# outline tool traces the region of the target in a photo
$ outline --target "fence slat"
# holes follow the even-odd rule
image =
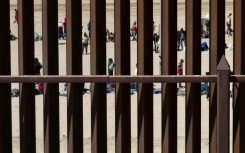
[[[3,153],[12,153],[12,124],[11,119],[12,121],[11,114],[11,94],[10,96],[11,90],[11,85],[10,83],[6,83],[4,84],[0,84],[0,136],[0,152]],[[6,1],[1,1],[0,8],[0,17],[2,21],[2,23],[0,26],[0,75],[11,75],[10,52],[10,42],[9,38],[10,22],[10,18],[9,20],[10,14],[10,6],[9,8],[10,1],[8,0],[4,0]]]
[[[233,86],[234,91],[233,98],[233,129],[233,149],[234,153],[240,153],[245,152],[245,146],[243,143],[245,140],[245,132],[242,132],[243,129],[245,129],[245,109],[244,111],[245,106],[244,104],[245,98],[244,93],[245,95],[245,83],[234,83]],[[234,29],[236,29],[234,32],[234,63],[233,65],[234,75],[244,75],[245,73],[245,61],[243,57],[244,57],[245,49],[244,36],[245,32],[243,28],[245,24],[245,5],[244,1],[240,0],[234,0]]]
[[[130,75],[130,19],[130,0],[116,0],[115,3],[115,45],[116,75]],[[130,116],[131,108],[130,85],[130,83],[125,83],[121,84],[117,83],[116,86],[116,135],[116,153],[131,153],[131,114]]]
[[[186,75],[201,75],[201,53],[200,46],[196,44],[201,44],[200,35],[201,31],[200,27],[201,27],[201,0],[187,0],[186,7],[186,30],[187,34],[186,59]],[[186,153],[201,153],[201,92],[201,88],[200,83],[187,83],[186,86],[186,123],[185,127],[186,131]]]
[[[218,77],[217,82],[217,128],[217,153],[229,153],[230,151],[229,147],[230,145],[230,92],[230,67],[226,60],[225,56],[223,56],[217,68],[217,73]]]
[[[43,71],[44,75],[58,75],[58,38],[57,30],[58,16],[58,0],[47,1],[49,0],[43,0],[43,6],[42,4],[43,14],[42,18],[43,26]],[[59,88],[58,83],[54,83],[50,84],[45,83],[44,86],[44,153],[60,153],[59,136]]]
[[[19,42],[18,40],[19,46],[19,75],[33,75],[34,73],[34,17],[33,0],[18,0],[19,19],[18,30]],[[20,153],[36,153],[36,149],[35,118],[35,87],[34,83],[26,83],[20,84]]]
[[[81,1],[75,0],[66,0],[67,24],[67,50],[66,54],[67,62],[67,75],[82,75],[82,54],[81,47],[82,49],[81,38],[82,31],[81,24]],[[68,153],[72,153],[83,152],[83,100],[82,96],[83,84],[79,83],[68,83],[67,86],[68,87],[67,92],[67,99],[68,103],[67,114],[67,122],[68,120],[67,126],[68,132],[67,130],[68,138]]]
[[[163,75],[176,75],[177,62],[177,42],[176,44],[177,36],[176,32],[177,26],[177,0],[166,0],[161,2],[162,6],[161,13],[162,18],[161,23],[162,28],[161,33],[161,40],[162,48],[161,52],[162,62],[162,69]],[[177,153],[177,92],[176,83],[163,83],[162,86],[162,143],[162,153]]]
[[[91,0],[90,2],[91,10],[90,14],[91,22],[91,54],[90,58],[91,66],[91,75],[106,75],[106,37],[105,33],[106,27],[106,11],[105,0]],[[107,153],[107,123],[106,90],[106,83],[92,83],[91,86],[91,115],[92,127],[91,125],[92,137],[92,153]]]
[[[210,25],[211,23],[210,32],[210,59],[209,63],[210,67],[210,74],[213,75],[217,73],[217,67],[218,63],[221,59],[221,58],[225,53],[225,33],[224,35],[225,27],[225,0],[214,0],[210,1]],[[217,88],[215,83],[211,83],[210,86],[210,99],[209,97],[210,105],[209,126],[209,147],[210,153],[216,153],[217,151],[217,121],[216,116],[217,118]]]
[[[153,0],[137,0],[137,9],[138,31],[137,38],[138,44],[137,42],[138,56],[138,75],[153,75]],[[152,153],[153,151],[153,83],[139,83],[138,86],[138,153]]]

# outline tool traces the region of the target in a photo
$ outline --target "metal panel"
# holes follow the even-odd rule
[[[196,83],[205,82],[217,82],[217,76],[215,75],[204,76],[198,75],[192,75],[178,76],[174,75],[156,76],[143,75],[133,76],[126,75],[122,76],[109,76],[103,75],[77,76],[72,75],[62,76],[54,76],[50,75],[46,76],[31,76],[28,75],[24,76],[0,76],[0,83],[31,83],[41,81],[39,82],[54,83],[62,83],[66,82],[75,83],[82,83],[86,82],[97,83],[103,83],[107,82],[118,83],[151,83],[155,82],[156,83],[166,83],[187,82],[198,82]],[[235,75],[231,76],[231,77],[234,82],[245,82],[245,76],[233,76]]]
[[[217,73],[217,67],[218,63],[223,55],[225,54],[225,44],[224,46],[225,40],[225,33],[224,35],[225,27],[225,0],[213,0],[211,1],[210,2],[210,17],[211,24],[210,51],[210,74],[213,75]],[[210,107],[209,126],[209,145],[210,153],[216,153],[217,151],[217,147],[216,149],[217,143],[217,133],[216,131],[217,127],[217,123],[216,119],[217,115],[217,89],[216,84],[211,83],[210,86],[210,100],[209,98],[210,103]]]
[[[81,47],[82,49],[81,39],[81,35],[82,31],[81,26],[81,0],[66,0],[67,26],[67,50],[66,54],[67,62],[67,75],[82,75],[82,54]],[[67,123],[68,131],[68,153],[72,153],[83,152],[83,100],[82,96],[83,84],[77,83],[72,84],[68,83],[67,98],[68,104],[67,113],[67,117],[68,125]]]
[[[33,0],[18,0],[19,20],[18,29],[19,35],[18,33],[19,39],[18,38],[19,47],[19,75],[33,75],[34,65],[34,19]],[[24,84],[20,84],[20,153],[36,153],[36,145],[35,122],[35,87],[34,83],[28,83]]]
[[[42,23],[43,31],[43,71],[44,75],[58,75],[58,36],[57,32],[58,14],[58,0],[47,1],[49,0],[43,0],[43,9],[42,7],[43,13],[42,19],[43,25]],[[45,83],[44,86],[44,153],[60,153],[59,136],[59,88],[58,83],[48,84]]]
[[[230,67],[225,58],[225,56],[223,56],[217,68],[218,73],[217,71],[218,76],[217,81],[217,96],[218,94],[217,101],[217,149],[217,153],[229,153],[230,151],[230,103]]]
[[[0,84],[0,152],[3,153],[12,153],[12,124],[11,119],[12,121],[11,114],[11,94],[10,96],[11,87],[10,83],[6,83],[4,84]],[[6,1],[1,1],[0,8],[0,17],[2,21],[2,23],[0,26],[0,75],[11,75],[10,52],[10,42],[9,38],[10,22],[10,11],[9,7],[10,1],[8,0],[4,0]]]
[[[234,62],[233,67],[235,76],[236,75],[244,75],[245,73],[245,62],[244,58],[245,54],[245,48],[244,37],[245,31],[243,27],[244,27],[245,21],[245,5],[244,1],[240,0],[234,0],[234,29],[236,29],[234,32],[234,54],[233,59],[234,57]],[[245,128],[245,112],[244,107],[245,107],[244,103],[245,99],[244,93],[245,95],[245,84],[244,82],[242,83],[235,83],[233,86],[234,91],[233,98],[233,106],[234,110],[233,121],[233,149],[234,153],[240,153],[245,152],[245,144],[244,146],[245,138],[245,132],[241,131]]]
[[[186,55],[186,75],[201,75],[201,52],[200,48],[201,40],[200,36],[201,32],[201,0],[187,0],[186,7],[186,29],[187,35],[186,40],[187,38]],[[201,89],[200,83],[186,83],[186,122],[185,128],[186,132],[186,153],[201,153],[201,93],[200,89]]]
[[[130,0],[115,0],[115,43],[116,75],[130,75]],[[116,153],[131,153],[131,118],[130,114],[131,110],[130,83],[125,83],[121,84],[117,83],[116,86],[116,118]]]
[[[177,42],[176,44],[177,36],[177,0],[162,0],[161,5],[162,3],[162,9],[161,14],[162,20],[161,24],[162,28],[161,33],[162,38],[161,39],[162,49],[161,54],[162,52],[162,69],[163,75],[176,75],[177,64]],[[177,91],[176,82],[171,83],[166,83],[162,84],[162,153],[177,153]]]
[[[106,75],[106,37],[105,33],[106,25],[106,11],[105,0],[90,0],[91,34],[91,60],[91,75]],[[92,153],[103,153],[107,152],[107,116],[106,111],[107,113],[106,98],[106,83],[96,83],[91,85],[91,103],[92,101],[91,108],[91,117],[92,124],[91,128],[92,134]]]
[[[137,43],[138,57],[138,75],[153,75],[153,0],[137,0],[137,8],[138,32],[137,37],[138,45]],[[153,153],[153,92],[152,94],[153,88],[153,83],[139,83],[138,86],[138,153]]]

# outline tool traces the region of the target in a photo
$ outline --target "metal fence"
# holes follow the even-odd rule
[[[58,0],[42,0],[43,20],[43,52],[44,76],[33,76],[34,42],[33,38],[34,32],[34,17],[33,0],[18,0],[19,20],[18,28],[19,34],[18,44],[19,48],[19,76],[11,76],[9,31],[10,27],[9,10],[10,0],[0,1],[0,17],[1,21],[0,28],[0,95],[0,153],[12,153],[11,97],[10,93],[11,83],[20,82],[20,153],[36,153],[35,120],[35,103],[34,82],[46,82],[44,86],[44,153],[60,153],[59,138],[59,99],[58,82],[68,82],[68,92],[67,101],[68,119],[67,123],[68,131],[68,153],[74,153],[83,152],[83,106],[83,100],[81,90],[84,82],[91,82],[91,109],[92,153],[107,153],[106,86],[105,82],[116,82],[116,88],[116,139],[116,153],[130,153],[131,149],[130,108],[130,82],[138,82],[138,153],[153,153],[153,105],[152,82],[162,82],[162,153],[177,153],[177,93],[176,82],[182,81],[187,82],[186,93],[186,153],[201,153],[201,125],[200,105],[201,101],[200,82],[210,82],[210,96],[209,143],[210,153],[229,153],[229,82],[235,81],[233,101],[233,112],[234,116],[233,127],[233,153],[245,153],[245,131],[245,116],[244,101],[245,87],[243,74],[245,73],[245,60],[242,60],[245,48],[244,37],[245,33],[244,26],[245,3],[241,0],[234,0],[235,19],[234,46],[234,75],[230,77],[230,70],[224,57],[217,69],[218,64],[225,52],[225,37],[224,33],[225,27],[225,0],[210,0],[211,27],[210,60],[210,76],[201,76],[200,28],[201,20],[201,0],[186,0],[186,25],[187,29],[186,76],[176,76],[177,59],[176,44],[177,36],[175,35],[177,27],[177,0],[163,0],[161,16],[162,34],[162,76],[153,76],[152,28],[153,14],[153,0],[141,0],[137,1],[138,35],[138,70],[139,76],[134,77],[130,76],[130,0],[115,0],[115,40],[116,76],[106,76],[106,42],[104,32],[106,28],[105,23],[106,19],[105,0],[91,0],[91,76],[83,76],[82,69],[81,52],[76,51],[81,49],[81,20],[81,1],[75,0],[67,0],[66,6],[67,16],[67,49],[66,53],[67,63],[67,76],[58,76],[58,36],[57,32],[58,14]]]

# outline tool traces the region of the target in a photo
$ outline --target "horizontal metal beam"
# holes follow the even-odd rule
[[[245,82],[245,75],[231,75],[230,82]]]
[[[58,76],[54,75],[42,76],[24,75],[26,76],[0,76],[0,83],[33,83],[37,82],[50,83],[62,83],[66,82],[71,83],[85,83],[83,82],[100,83],[110,82],[117,83],[135,83],[133,82],[140,83],[167,83],[186,82],[216,82],[217,80],[217,75],[201,76],[203,75],[192,75],[178,76],[174,75],[158,76],[147,75],[129,76],[118,76],[96,75],[89,75],[91,76],[77,75]],[[245,83],[245,76],[241,77],[235,78],[237,79],[241,79],[238,81],[244,81]]]

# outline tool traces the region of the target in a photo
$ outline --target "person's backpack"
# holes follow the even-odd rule
[[[202,44],[201,42],[201,51],[205,51],[209,49],[208,48],[207,42],[203,42]]]

